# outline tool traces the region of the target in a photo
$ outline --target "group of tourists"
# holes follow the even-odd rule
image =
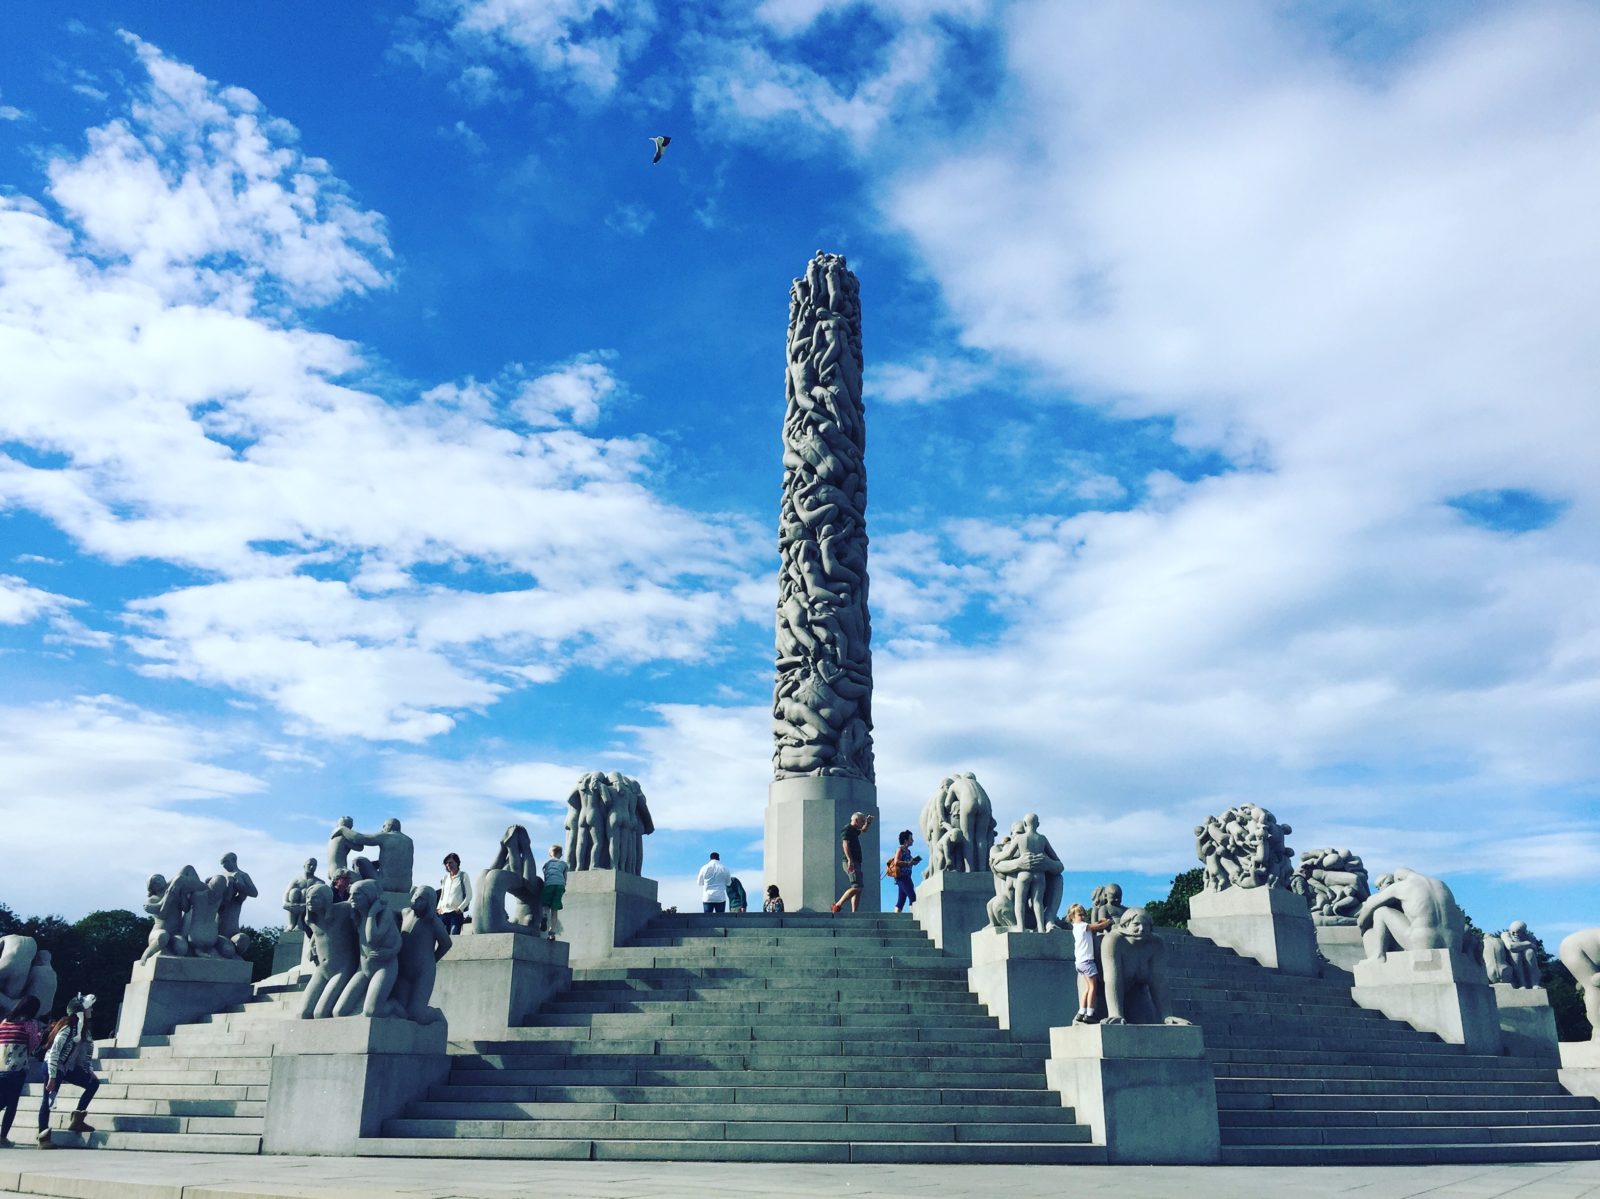
[[[711,852],[708,861],[697,874],[697,884],[702,891],[703,913],[745,913],[748,909],[748,897],[742,882],[723,865],[718,852]],[[776,885],[768,885],[763,909],[765,913],[784,912],[784,905]]]
[[[11,1146],[10,1132],[28,1081],[41,1072],[44,1076],[44,1088],[38,1115],[37,1141],[41,1149],[54,1149],[49,1122],[62,1083],[80,1087],[81,1094],[68,1131],[87,1134],[95,1130],[86,1121],[87,1108],[101,1083],[92,1070],[94,1047],[90,1024],[96,996],[76,996],[67,1003],[65,1014],[46,1026],[39,1018],[39,999],[32,995],[24,997],[0,1022],[0,1148]]]
[[[451,851],[443,860],[445,873],[438,888],[438,913],[451,936],[460,935],[467,919],[472,898],[471,883],[462,871],[459,855]],[[540,931],[547,933],[549,940],[554,941],[560,931],[559,913],[562,909],[569,865],[563,858],[563,847],[553,844],[549,850],[549,857],[542,865],[540,872],[543,884],[538,897],[541,909]]]

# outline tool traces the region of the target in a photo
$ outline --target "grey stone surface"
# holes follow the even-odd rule
[[[868,595],[861,326],[858,284],[843,256],[818,252],[791,288],[783,433],[784,479],[779,521],[781,565],[776,620],[776,678],[773,713],[775,779],[834,774],[873,781],[871,698],[872,680]]]
[[[1369,875],[1362,859],[1348,849],[1327,848],[1301,851],[1299,867],[1290,880],[1290,888],[1304,896],[1311,910],[1313,922],[1319,926],[1354,926],[1361,905],[1370,895]]]
[[[989,925],[987,907],[994,895],[994,885],[986,869],[982,874],[941,872],[919,884],[916,904],[912,910],[914,918],[932,939],[935,946],[960,961],[970,962],[971,934]]]
[[[1061,929],[1039,934],[986,928],[971,934],[971,965],[967,971],[970,989],[1011,1036],[1025,1040],[1047,1040],[1052,1028],[1070,1023],[1078,1005],[1073,936]]]
[[[1289,888],[1292,875],[1293,850],[1283,840],[1294,831],[1289,825],[1279,823],[1273,813],[1255,804],[1246,803],[1231,807],[1219,816],[1209,817],[1195,829],[1197,855],[1204,869],[1204,887],[1207,892],[1217,892],[1233,888]]]
[[[506,933],[477,935],[458,939],[449,955],[439,962],[433,1000],[445,1016],[450,1036],[458,1040],[481,1040],[505,1037],[512,1028],[526,1024],[549,998],[571,986],[570,943]]]
[[[1047,932],[1059,927],[1059,909],[1062,897],[1064,864],[1040,829],[1037,814],[1030,813],[1013,825],[1009,833],[995,842],[988,859],[996,893],[987,908],[991,927],[1000,930]]]
[[[1316,976],[1322,968],[1317,953],[1317,938],[1309,910],[1303,899],[1289,890],[1262,886],[1247,888],[1231,886],[1220,890],[1203,891],[1190,898],[1190,932],[1273,968],[1297,975]]]
[[[980,873],[988,871],[989,854],[994,844],[997,828],[988,794],[970,771],[945,777],[920,814],[920,830],[930,851],[923,878],[929,881],[946,871]]]
[[[1518,988],[1534,988],[1540,986],[1540,973],[1537,954],[1539,945],[1529,934],[1526,923],[1519,920],[1511,923],[1505,931],[1486,935],[1483,944],[1483,959],[1486,973],[1491,983],[1508,985]]]
[[[570,946],[570,960],[573,965],[596,965],[605,961],[616,947],[626,942],[660,912],[657,882],[653,880],[612,870],[591,870],[569,873],[561,914],[562,935]]]
[[[543,884],[536,855],[527,829],[520,824],[506,828],[490,866],[479,874],[476,884],[476,904],[471,919],[471,930],[476,934],[523,933],[537,936],[539,927],[540,901]],[[508,915],[507,901],[512,905]]]
[[[1572,974],[1584,1001],[1585,1012],[1592,1029],[1591,1038],[1600,1043],[1600,928],[1580,929],[1564,938],[1558,947],[1557,956]]]
[[[246,900],[259,896],[259,891],[250,876],[238,866],[237,855],[231,852],[223,855],[220,861],[226,881],[226,893],[218,911],[219,935],[241,952],[245,950],[234,941],[240,935],[243,905]]]
[[[1221,1147],[1216,1086],[1199,1026],[1077,1025],[1051,1028],[1047,1080],[1090,1128],[1095,1141],[1106,1147],[1108,1162],[1123,1164],[1213,1163],[1219,1160]]]
[[[1547,993],[1543,987],[1523,987],[1501,982],[1492,984],[1498,1013],[1503,1050],[1507,1055],[1551,1063],[1559,1061],[1557,1028]]]
[[[635,875],[642,874],[643,837],[654,832],[654,825],[642,787],[636,780],[616,772],[589,772],[581,776],[567,800],[569,811],[565,820],[566,858],[570,868],[575,871],[612,869]]]
[[[876,790],[874,784],[864,779],[835,774],[777,779],[770,785],[764,832],[764,871],[767,883],[777,883],[788,911],[826,911],[848,885],[841,858],[840,832],[856,810],[877,816]],[[875,876],[883,859],[877,819],[861,835],[864,868]],[[879,888],[870,879],[859,903],[863,911],[877,911],[881,905]]]
[[[137,1047],[143,1037],[169,1034],[179,1025],[189,1023],[244,1002],[250,996],[251,962],[242,959],[179,957],[160,954],[134,963],[130,981],[123,994],[114,1043],[118,1047]]]
[[[1352,998],[1360,1005],[1464,1047],[1471,1053],[1496,1054],[1501,1052],[1500,1022],[1495,997],[1478,961],[1453,948],[1428,948],[1413,950],[1390,950],[1382,959],[1366,958],[1354,964]]]
[[[1361,906],[1357,914],[1357,926],[1362,932],[1365,956],[1368,960],[1381,961],[1390,950],[1461,950],[1467,922],[1448,886],[1440,880],[1406,868],[1399,868],[1378,878],[1378,888]]]
[[[41,1016],[52,1012],[57,986],[57,977],[50,952],[40,949],[33,938],[19,934],[8,934],[0,938],[0,1016],[7,1014],[25,997],[31,995],[39,1000]]]
[[[1347,974],[1353,969],[1354,964],[1365,956],[1361,932],[1352,922],[1345,924],[1315,924],[1315,936],[1318,950],[1332,967]]]
[[[1116,1026],[1126,1023],[1160,1023],[1172,1026],[1188,1025],[1188,1021],[1176,1016],[1167,997],[1165,947],[1155,934],[1153,921],[1143,907],[1127,909],[1105,936],[1100,950],[1104,969],[1104,992],[1107,1014],[1104,1025]]]

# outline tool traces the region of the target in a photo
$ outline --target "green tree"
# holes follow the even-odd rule
[[[1203,869],[1198,866],[1174,876],[1167,898],[1147,901],[1144,906],[1156,925],[1175,928],[1186,928],[1189,917],[1189,899],[1203,889]]]

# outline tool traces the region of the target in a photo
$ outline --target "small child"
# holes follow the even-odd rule
[[[562,860],[562,846],[551,845],[549,859],[543,864],[542,875],[544,884],[539,899],[545,911],[544,925],[548,932],[548,940],[555,941],[559,930],[559,912],[563,905],[563,897],[569,864]]]
[[[898,913],[908,906],[915,907],[916,893],[912,876],[912,868],[923,860],[921,856],[912,856],[910,848],[914,838],[911,830],[902,830],[898,836],[898,846],[895,857],[896,867],[895,880],[897,884],[897,898],[894,910]]]
[[[1068,920],[1074,939],[1076,969],[1080,977],[1080,1008],[1074,1019],[1074,1023],[1091,1023],[1098,1001],[1099,970],[1095,960],[1094,934],[1109,928],[1113,922],[1107,919],[1091,924],[1088,911],[1078,902],[1068,908]]]
[[[766,887],[766,897],[763,907],[764,913],[781,913],[785,911],[784,902],[779,893],[779,888],[775,883]]]

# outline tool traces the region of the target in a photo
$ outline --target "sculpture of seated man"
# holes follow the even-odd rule
[[[1400,868],[1378,880],[1378,890],[1365,901],[1357,913],[1356,926],[1361,930],[1365,957],[1370,960],[1382,962],[1390,950],[1412,951],[1438,949],[1458,950],[1461,945],[1466,921],[1448,886],[1441,881],[1405,868]]]

